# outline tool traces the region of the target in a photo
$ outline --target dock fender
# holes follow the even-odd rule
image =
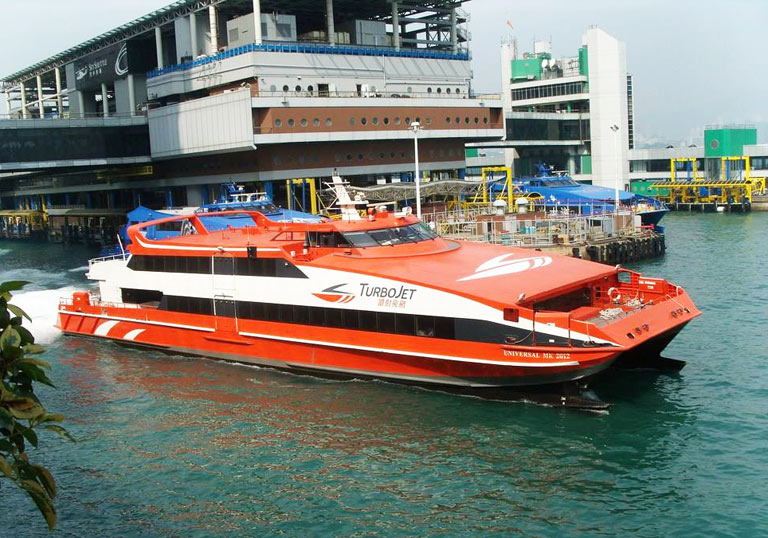
[[[581,255],[579,247],[573,247],[572,250],[572,257],[581,259]]]

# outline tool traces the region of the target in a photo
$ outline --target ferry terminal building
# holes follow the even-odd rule
[[[72,208],[121,213],[140,204],[152,207],[197,206],[214,200],[222,182],[235,181],[272,195],[278,203],[286,204],[288,180],[327,179],[333,169],[356,185],[413,180],[414,146],[410,122],[420,122],[419,153],[422,173],[435,178],[464,177],[465,143],[502,138],[505,129],[501,101],[491,96],[476,97],[472,94],[469,41],[463,0],[356,1],[340,0],[180,0],[2,79],[2,89],[10,114],[0,121],[0,210],[58,210]]]

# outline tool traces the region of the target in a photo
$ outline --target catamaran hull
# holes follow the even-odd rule
[[[75,312],[64,307],[59,311],[57,326],[66,334],[96,337],[120,343],[150,347],[168,352],[193,355],[281,369],[327,377],[358,378],[376,378],[412,384],[482,389],[488,388],[550,386],[589,378],[609,367],[619,354],[616,348],[545,348],[529,352],[512,346],[466,342],[448,342],[444,349],[454,349],[450,355],[440,353],[440,343],[430,339],[426,342],[412,342],[422,339],[389,334],[340,335],[333,329],[308,326],[297,331],[296,327],[278,323],[241,322],[242,327],[233,327],[234,319],[223,320],[229,327],[216,328],[217,317],[193,316],[207,322],[191,325],[184,319],[175,321],[150,319],[139,309],[92,306]]]

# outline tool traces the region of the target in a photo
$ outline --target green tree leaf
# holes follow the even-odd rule
[[[12,304],[8,304],[7,306],[8,310],[9,310],[17,316],[26,318],[28,321],[32,322],[32,320],[30,316],[26,314],[24,310],[23,310],[17,306]]]
[[[20,486],[27,491],[44,517],[48,525],[49,531],[54,529],[57,519],[57,515],[51,499],[46,491],[38,482],[31,480],[22,480]]]
[[[13,478],[13,468],[1,454],[0,457],[0,470],[5,476],[9,478]]]
[[[46,350],[38,344],[34,344],[30,343],[32,344],[27,344],[23,347],[23,351],[27,354],[39,354],[44,352]],[[39,364],[42,368],[50,369],[50,365],[45,361],[38,361],[44,364]],[[32,358],[28,360],[33,360]]]
[[[18,347],[21,343],[21,338],[18,332],[11,326],[7,326],[0,336],[0,351],[5,352],[7,348],[14,347]]]
[[[8,281],[6,282],[0,283],[0,293],[10,292],[15,291],[21,290],[25,286],[31,282],[27,281]]]
[[[51,499],[55,498],[56,494],[56,488],[55,481],[51,473],[44,467],[36,465],[29,465],[29,469],[33,471],[37,476],[40,483],[45,489]]]
[[[35,339],[33,335],[25,328],[17,325],[16,329],[19,334],[21,338],[21,345],[34,344]]]
[[[51,424],[46,424],[48,425],[41,426],[45,429],[53,431],[57,433],[62,437],[67,440],[71,442],[77,442],[68,432],[66,429],[60,426]]]
[[[38,446],[38,439],[37,435],[32,428],[27,428],[20,425],[17,425],[25,439],[33,446],[36,447]]]
[[[44,408],[37,402],[29,398],[7,401],[3,403],[12,416],[17,419],[34,419],[46,413],[45,412]]]

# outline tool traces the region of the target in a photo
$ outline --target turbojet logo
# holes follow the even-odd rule
[[[355,299],[355,295],[351,292],[338,289],[346,285],[345,283],[328,287],[320,293],[313,293],[313,295],[327,302],[342,303],[348,303]]]
[[[408,300],[412,299],[417,289],[403,286],[372,286],[367,283],[360,283],[360,293],[358,294],[341,289],[348,284],[344,283],[325,288],[321,293],[313,293],[313,295],[327,302],[340,303],[350,303],[356,296],[378,298],[378,306],[387,306],[405,308]]]
[[[477,267],[474,274],[459,279],[456,281],[464,281],[498,276],[520,272],[545,266],[550,264],[552,260],[549,256],[539,256],[526,258],[510,259],[514,256],[514,252],[510,254],[505,254],[489,260]]]

